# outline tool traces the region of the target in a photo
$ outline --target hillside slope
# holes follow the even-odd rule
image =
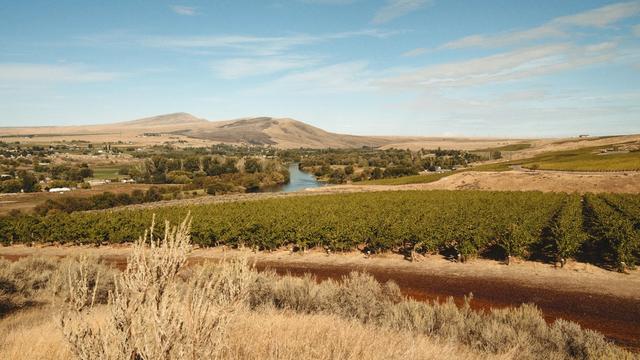
[[[199,118],[187,113],[173,113],[129,121],[101,125],[46,127],[10,127],[0,128],[0,137],[34,137],[45,138],[66,136],[81,137],[95,136],[108,137],[139,137],[149,135],[171,135],[203,140],[215,143],[270,145],[286,148],[310,147],[317,148],[344,148],[368,146],[380,146],[394,142],[398,142],[399,137],[378,137],[347,135],[332,133],[299,121],[286,118],[282,119],[267,117],[244,118],[240,119],[214,122]],[[421,138],[411,138],[411,140],[418,140]]]

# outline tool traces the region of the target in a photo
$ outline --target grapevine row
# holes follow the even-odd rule
[[[503,258],[536,256],[548,233],[552,235],[551,249],[558,260],[580,256],[586,242],[602,244],[604,240],[611,254],[609,261],[619,266],[621,262],[631,267],[637,260],[638,231],[634,226],[638,224],[633,211],[637,211],[638,198],[589,196],[584,199],[579,195],[533,192],[427,191],[404,191],[295,197],[243,202],[148,209],[129,209],[98,212],[54,213],[44,216],[25,215],[0,219],[0,243],[45,242],[86,244],[120,243],[134,240],[149,224],[154,213],[158,224],[155,229],[162,233],[164,220],[175,223],[191,212],[193,219],[192,240],[203,246],[227,245],[233,247],[247,246],[267,250],[293,246],[301,249],[322,248],[338,251],[358,249],[374,253],[385,251],[456,254],[462,258],[500,254]],[[625,213],[608,205],[605,199],[619,202]]]
[[[606,197],[597,196],[589,194],[585,198],[589,211],[589,225],[593,243],[598,244],[596,248],[602,251],[602,255],[606,261],[613,262],[621,271],[628,267],[634,267],[640,258],[637,253],[640,251],[640,232],[635,228],[634,219],[627,217],[624,213],[607,203]]]

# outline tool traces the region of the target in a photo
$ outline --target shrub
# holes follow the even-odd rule
[[[171,227],[166,223],[164,237],[158,240],[154,235],[154,226],[136,242],[125,272],[116,279],[116,287],[109,297],[107,318],[104,323],[97,325],[88,316],[94,311],[95,285],[93,291],[84,271],[69,275],[70,298],[60,320],[64,335],[69,342],[75,355],[81,359],[139,359],[215,358],[221,353],[230,316],[244,293],[242,283],[229,282],[223,273],[219,277],[203,276],[203,272],[193,277],[186,284],[177,276],[185,264],[191,248],[189,235],[190,221],[188,216],[178,227]]]

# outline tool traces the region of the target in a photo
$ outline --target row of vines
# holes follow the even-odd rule
[[[289,246],[305,249],[314,247],[340,251],[355,249],[374,252],[388,251],[457,254],[465,258],[477,256],[498,257],[552,258],[557,259],[580,258],[613,266],[634,266],[640,258],[640,197],[632,195],[578,195],[532,192],[427,191],[404,191],[283,198],[233,203],[98,212],[56,213],[45,216],[25,215],[0,219],[0,242],[9,243],[21,242],[94,243],[119,243],[133,240],[147,228],[155,213],[158,232],[162,232],[164,219],[176,223],[190,211],[193,217],[192,237],[194,242],[204,246],[226,245],[234,247],[245,246],[268,250]]]

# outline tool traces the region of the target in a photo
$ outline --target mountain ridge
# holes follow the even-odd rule
[[[281,148],[358,148],[365,147],[413,149],[430,148],[481,149],[506,145],[523,141],[522,139],[458,137],[394,136],[369,136],[334,133],[292,118],[261,116],[247,117],[225,120],[210,121],[185,112],[178,112],[113,123],[77,126],[0,127],[0,141],[16,141],[43,144],[49,144],[79,141],[98,143],[122,143],[140,146],[172,144],[183,147],[204,147],[220,143],[236,145],[263,145]]]
[[[132,136],[165,135],[182,136],[189,138],[218,143],[258,145],[267,145],[285,148],[313,147],[320,148],[346,148],[368,146],[381,146],[391,143],[391,138],[398,139],[398,137],[380,137],[352,135],[333,133],[292,118],[278,118],[266,116],[248,117],[229,120],[215,121],[210,121],[185,112],[178,112],[107,124],[78,126],[56,126],[0,128],[0,136],[56,136],[56,134],[75,135],[93,135],[126,134]]]

